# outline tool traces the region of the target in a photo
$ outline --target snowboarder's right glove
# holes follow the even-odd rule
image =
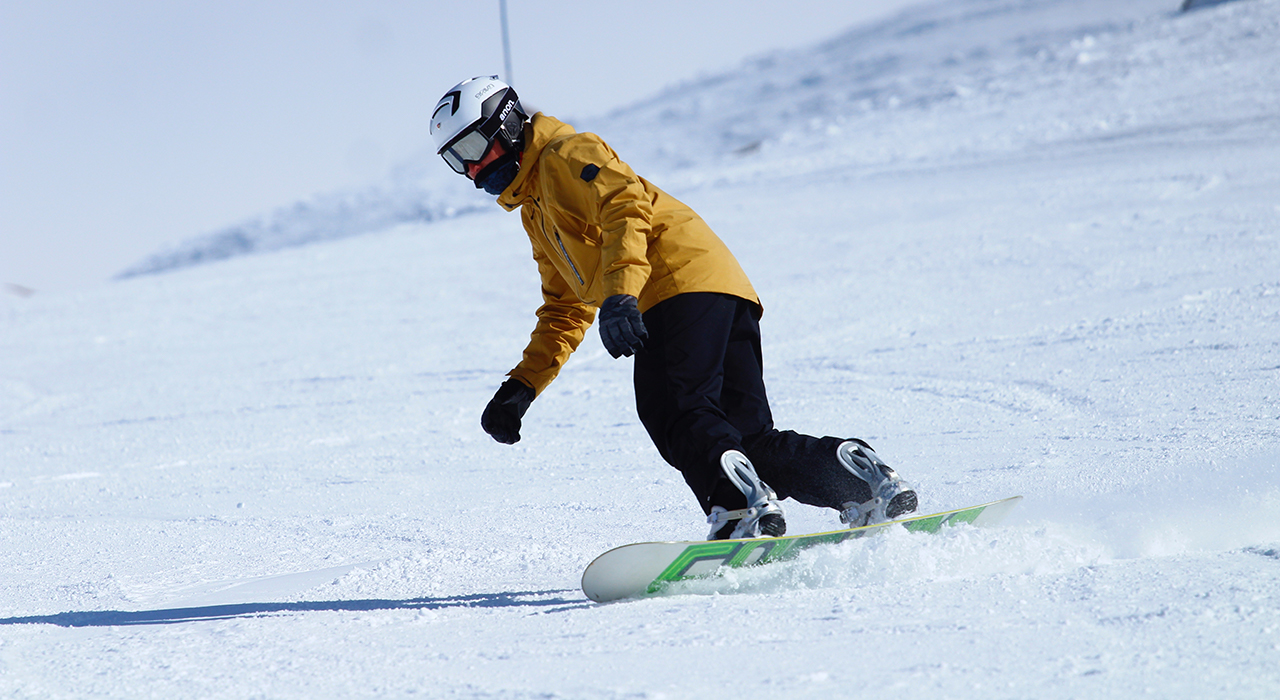
[[[520,440],[521,420],[536,395],[534,390],[515,378],[510,378],[502,384],[484,410],[481,419],[482,428],[497,441],[504,444],[514,444]]]
[[[614,359],[624,356],[630,357],[644,347],[642,342],[648,338],[648,334],[637,306],[637,297],[625,294],[617,294],[606,299],[600,308],[599,320],[601,337],[606,349]]]

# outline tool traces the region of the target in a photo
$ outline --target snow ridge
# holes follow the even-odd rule
[[[1020,151],[1066,141],[1085,142],[1157,134],[1182,129],[1276,128],[1280,99],[1267,83],[1275,56],[1263,46],[1277,32],[1273,10],[1240,6],[1182,16],[1164,0],[1137,0],[1119,4],[1106,0],[965,0],[938,2],[908,9],[884,21],[853,29],[811,49],[770,53],[748,60],[735,71],[696,79],[600,118],[582,120],[578,128],[599,132],[640,171],[661,177],[669,188],[697,187],[718,166],[717,181],[821,170],[842,164],[862,167]],[[158,272],[249,254],[380,231],[405,222],[427,222],[486,210],[486,199],[452,181],[434,154],[422,153],[399,165],[385,183],[356,192],[320,196],[161,251],[121,273],[121,278]],[[1169,75],[1195,76],[1221,60],[1229,50],[1239,71],[1223,78],[1233,81],[1232,121],[1213,125],[1190,122],[1209,79],[1167,80]],[[913,134],[904,139],[901,126],[910,114]]]
[[[163,272],[249,254],[266,252],[383,231],[404,223],[428,223],[479,211],[482,205],[474,201],[456,204],[442,197],[435,191],[414,185],[373,186],[358,192],[323,195],[182,243],[155,254],[118,274],[120,279]]]

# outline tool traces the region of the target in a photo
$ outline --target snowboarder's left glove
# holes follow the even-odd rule
[[[510,378],[502,384],[484,410],[481,419],[482,428],[497,441],[504,444],[514,444],[520,440],[521,419],[536,396],[535,391],[515,378]]]
[[[625,355],[629,357],[644,347],[642,342],[649,337],[637,305],[636,297],[624,294],[608,297],[600,308],[599,320],[601,337],[605,347],[614,359]]]

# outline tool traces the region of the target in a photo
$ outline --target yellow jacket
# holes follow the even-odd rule
[[[744,271],[721,240],[693,210],[639,176],[597,135],[577,132],[569,125],[539,112],[525,128],[525,147],[518,176],[496,201],[510,212],[520,206],[523,225],[530,239],[542,282],[543,303],[537,311],[538,321],[519,365],[509,373],[541,393],[555,378],[594,320],[596,309],[607,298],[620,293],[635,296],[642,312],[675,295],[691,292],[721,292],[761,304]]]

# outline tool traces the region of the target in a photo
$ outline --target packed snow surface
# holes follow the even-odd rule
[[[1027,498],[1004,527],[878,537],[806,552],[799,560],[690,584],[666,596],[597,606],[580,594],[578,576],[595,554],[629,541],[701,538],[707,527],[677,472],[662,463],[633,414],[629,362],[610,360],[593,332],[560,378],[530,409],[520,444],[499,446],[480,431],[477,416],[523,348],[540,295],[519,217],[502,212],[428,158],[364,193],[293,208],[236,228],[250,245],[215,233],[142,262],[130,278],[85,292],[0,300],[0,698],[322,697],[687,698],[725,697],[1280,698],[1280,0],[1247,0],[1179,14],[1173,0],[946,0],[846,33],[810,50],[759,55],[732,72],[691,81],[578,127],[600,133],[641,172],[697,209],[735,251],[763,297],[766,376],[780,427],[866,439],[918,489],[926,512],[1022,494]],[[787,502],[791,533],[835,528],[835,514]]]

